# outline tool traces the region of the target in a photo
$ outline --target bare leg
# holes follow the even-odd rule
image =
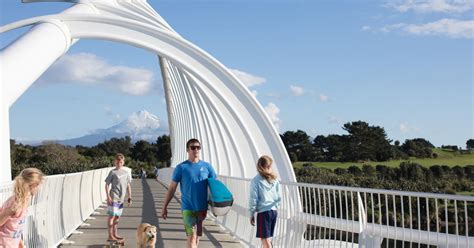
[[[117,216],[114,217],[113,226],[113,236],[117,239],[118,239],[122,237],[118,236],[118,229],[119,217]]]
[[[113,216],[109,216],[108,219],[108,239],[111,240],[115,240],[116,238],[115,239],[113,231],[114,229],[114,218]]]
[[[190,248],[197,248],[197,243],[198,241],[196,233],[191,234],[193,235],[188,236],[187,241],[187,247]]]
[[[262,243],[262,247],[265,248],[271,248],[272,245],[271,244],[270,239],[266,238],[263,238],[261,239]]]

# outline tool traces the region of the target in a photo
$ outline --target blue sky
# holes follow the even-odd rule
[[[437,146],[450,144],[465,147],[466,139],[474,138],[473,95],[474,19],[472,14],[474,7],[473,1],[450,1],[444,0],[422,1],[255,1],[153,1],[148,1],[167,22],[185,38],[207,51],[240,76],[246,76],[243,81],[257,96],[280,131],[303,129],[311,136],[344,133],[341,127],[346,122],[361,120],[384,127],[390,139],[403,141],[408,138],[423,137]],[[20,140],[59,139],[78,137],[100,128],[107,128],[139,110],[148,110],[166,124],[166,108],[163,97],[160,72],[155,56],[145,51],[122,44],[93,40],[81,40],[13,105],[10,111],[11,137]],[[28,17],[57,13],[70,5],[65,3],[47,3],[21,4],[19,0],[0,1],[1,25]],[[25,29],[0,35],[2,48],[22,33]],[[85,65],[94,65],[113,73],[107,77]]]

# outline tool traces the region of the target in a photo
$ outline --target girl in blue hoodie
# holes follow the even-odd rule
[[[277,212],[281,199],[280,183],[277,179],[277,175],[273,172],[272,167],[273,160],[268,156],[264,155],[259,158],[257,162],[257,169],[259,174],[252,179],[251,184],[249,202],[250,221],[251,225],[255,225],[255,213],[257,213],[257,228],[256,237],[261,239],[263,248],[270,248],[272,245],[270,240],[273,236],[277,217]]]

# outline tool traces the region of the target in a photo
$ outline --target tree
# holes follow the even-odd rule
[[[290,131],[285,132],[281,137],[284,144],[289,155],[292,153],[296,154],[298,161],[311,161],[313,160],[312,156],[314,152],[310,141],[310,137],[305,132],[301,130],[297,130],[296,132]]]
[[[466,148],[469,150],[473,150],[474,148],[474,139],[471,139],[467,140],[466,144]]]
[[[440,179],[445,175],[445,171],[442,169],[444,168],[438,165],[434,165],[429,168],[429,169],[432,173],[434,177]]]
[[[81,146],[83,145],[78,145],[77,144],[76,149],[78,152],[80,154],[87,157],[91,158],[102,157],[106,156],[106,152],[103,150],[98,148],[98,146],[91,147]]]
[[[328,141],[328,140],[325,136],[321,135],[319,135],[315,137],[312,144],[315,151],[316,152],[319,154],[320,154],[320,160],[323,161],[328,161],[329,159],[327,155],[327,154],[329,151],[330,147]]]
[[[298,156],[293,152],[289,152],[289,155],[288,153],[291,162],[293,163],[298,161]]]
[[[16,140],[10,140],[11,156],[11,163],[14,164],[29,163],[29,162],[33,156],[32,146],[26,146],[20,143],[21,144],[16,144]]]
[[[14,163],[16,156],[16,141],[12,139],[10,139],[10,156],[12,163]]]
[[[39,146],[38,147],[35,153],[36,156],[41,157],[41,161],[52,163],[63,163],[67,164],[79,160],[83,158],[74,148],[55,143],[46,143]]]
[[[142,162],[146,162],[150,164],[155,165],[158,160],[156,155],[157,151],[157,148],[148,142],[144,140],[140,140],[135,143],[131,150],[131,158]]]
[[[432,156],[432,150],[434,147],[430,142],[422,138],[416,138],[414,139],[407,139],[401,147],[403,151],[404,152],[409,156],[421,158],[427,158]]]
[[[474,165],[467,165],[464,167],[465,173],[466,178],[470,180],[470,181],[474,181]]]
[[[349,157],[353,157],[352,153],[353,151],[348,148],[349,140],[349,135],[329,135],[326,137],[319,134],[313,141],[313,146],[314,150],[318,153],[322,161],[350,161]]]
[[[112,156],[116,154],[117,153],[122,153],[126,156],[130,155],[130,150],[132,147],[131,139],[129,135],[125,137],[119,138],[113,138],[97,145],[97,148],[102,150],[103,151],[104,151],[107,156]]]
[[[171,140],[169,135],[163,135],[159,137],[158,136],[155,146],[156,146],[157,154],[157,160],[163,162],[165,162],[169,167],[172,155],[171,148]]]
[[[371,126],[367,123],[362,121],[355,121],[357,122],[348,123],[344,124],[343,129],[349,133],[349,148],[348,152],[353,156],[346,158],[351,161],[365,160],[380,161],[385,161],[391,158],[392,152],[390,143],[392,141],[388,139],[385,131],[382,127],[376,126]]]
[[[358,167],[354,165],[353,165],[349,167],[348,167],[347,171],[353,175],[356,176],[361,176],[362,174],[362,170]]]
[[[366,164],[365,163],[362,167],[362,171],[364,174],[364,176],[368,177],[372,177],[376,175],[376,171],[375,168],[370,165]]]
[[[442,145],[441,147],[442,149],[446,149],[454,151],[458,151],[459,150],[458,146],[454,145]]]
[[[83,171],[87,169],[91,169],[91,166],[87,164],[87,160],[81,155],[77,151],[75,148],[55,143],[50,142],[44,143],[36,148],[35,148],[33,156],[29,162],[29,165],[40,168],[45,174],[53,174],[70,173],[74,172]]]
[[[425,175],[425,171],[426,169],[422,167],[423,166],[417,163],[403,162],[399,164],[400,179],[404,179],[414,181],[419,181],[424,180],[426,179]]]
[[[403,151],[400,146],[393,145],[391,148],[392,149],[392,153],[391,158],[394,159],[405,159],[403,160],[409,159],[409,156],[405,153]]]
[[[389,167],[385,165],[376,165],[376,171],[378,176],[381,181],[390,180],[392,180],[396,178],[396,173],[393,168]]]

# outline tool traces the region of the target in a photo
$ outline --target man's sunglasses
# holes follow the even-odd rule
[[[190,146],[191,151],[192,150],[197,150],[195,149],[200,150],[201,150],[201,147],[199,146]]]

